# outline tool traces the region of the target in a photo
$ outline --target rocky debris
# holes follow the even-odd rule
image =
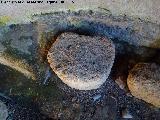
[[[63,120],[74,120],[78,119],[79,114],[80,110],[80,104],[78,103],[71,103],[70,101],[58,100],[52,101],[54,100],[49,100],[47,101],[43,101],[40,106],[41,112],[46,115],[51,119],[56,120],[58,119]]]
[[[127,107],[133,117],[132,119],[139,120],[159,120],[160,116],[160,111],[155,109],[154,107],[150,107],[144,102],[138,99],[134,99],[134,97],[130,97],[126,96],[125,92],[118,87],[112,79],[110,81],[109,79],[99,88],[95,90],[84,91],[73,89],[64,84],[55,74],[52,74],[51,78],[53,82],[49,81],[48,85],[35,85],[33,80],[29,80],[20,73],[9,68],[10,67],[0,65],[0,91],[4,91],[5,94],[0,94],[4,99],[9,101],[13,100],[14,102],[5,102],[10,110],[15,111],[13,115],[9,116],[15,120],[59,120],[57,119],[64,120],[98,120],[96,119],[105,120],[117,120],[115,119],[121,120],[121,108]],[[14,95],[18,95],[17,99],[12,100]],[[11,87],[13,89],[10,91]],[[33,101],[34,103],[30,102]]]
[[[43,118],[47,118],[46,116],[41,114],[38,110],[37,106],[32,102],[28,99],[24,98],[26,99],[22,100],[23,97],[18,97],[18,98],[14,96],[12,96],[12,99],[6,99],[9,97],[0,96],[0,120],[28,120],[30,119],[43,120]]]
[[[151,107],[146,103],[141,100],[136,99],[132,96],[126,96],[125,91],[120,89],[111,78],[109,82],[109,77],[99,89],[86,91],[73,89],[64,84],[58,84],[62,81],[51,71],[45,68],[50,68],[47,63],[47,67],[39,64],[40,58],[36,59],[37,55],[42,55],[44,58],[43,65],[47,62],[46,57],[49,49],[57,36],[62,32],[70,31],[89,36],[96,36],[101,35],[109,38],[114,41],[115,47],[117,47],[116,52],[117,55],[123,54],[119,64],[114,64],[115,68],[112,68],[114,72],[115,81],[119,84],[120,88],[124,89],[126,86],[126,81],[128,74],[128,69],[132,68],[137,62],[154,62],[159,63],[160,60],[158,51],[155,55],[156,48],[160,48],[159,43],[159,25],[149,22],[143,21],[139,19],[130,19],[125,16],[114,16],[102,13],[90,11],[80,11],[76,12],[59,12],[51,14],[41,15],[36,24],[37,30],[35,30],[31,23],[29,24],[24,24],[7,26],[2,30],[0,27],[0,62],[13,68],[23,73],[27,73],[26,76],[34,76],[31,74],[38,74],[43,81],[43,86],[36,85],[25,77],[21,79],[22,74],[18,75],[15,73],[11,74],[11,72],[4,72],[7,70],[0,65],[0,88],[5,94],[14,95],[18,95],[19,101],[15,100],[13,103],[5,102],[7,106],[11,111],[15,111],[13,115],[14,119],[26,120],[31,119],[38,119],[42,120],[41,112],[51,118],[56,119],[94,119],[109,119],[119,117],[121,118],[119,110],[124,106],[127,107],[133,118],[134,119],[139,120],[146,119],[159,120],[160,110],[154,107]],[[39,102],[41,111],[35,105],[28,103],[32,99],[35,103]],[[31,66],[35,67],[37,64],[39,72],[32,70]],[[12,98],[4,96],[4,94],[0,94],[0,96],[11,101]],[[66,101],[55,100],[54,98],[58,98],[62,99],[66,96]],[[66,95],[69,95],[74,98],[72,102],[68,102],[69,96]],[[104,99],[107,94],[109,96],[114,99],[108,100]],[[33,49],[38,46],[40,51]],[[44,101],[41,101],[40,97],[44,98]],[[67,94],[61,95],[62,91]],[[18,103],[22,102],[22,104],[16,104],[15,101]],[[38,35],[33,33],[38,31]],[[82,102],[77,104],[75,101]],[[51,78],[54,83],[50,82]],[[25,95],[27,98],[22,99]],[[116,60],[119,59],[116,55]],[[112,102],[105,103],[109,101]],[[146,46],[148,47],[141,47]]]
[[[100,99],[102,96],[101,94],[96,94],[98,95],[93,96],[93,100],[94,102]]]
[[[8,116],[8,110],[6,105],[1,101],[0,102],[0,120],[6,120]]]
[[[122,79],[120,75],[115,81],[119,86],[120,88],[126,91],[126,84]]]
[[[64,33],[59,36],[54,44],[53,44],[48,53],[48,61],[50,65],[54,72],[58,75],[61,80],[69,86],[80,90],[85,90],[96,89],[102,85],[105,82],[109,75],[114,61],[115,55],[115,50],[114,46],[111,41],[106,38],[96,37],[92,37],[70,33]]]
[[[9,117],[10,119],[17,120],[45,120],[45,118],[47,118],[45,115],[41,114],[35,103],[31,102],[31,100],[26,98],[23,100],[22,98],[24,97],[20,97],[17,99],[18,98],[13,99],[13,102],[10,102],[10,104],[8,106],[9,111],[13,112],[12,113]]]
[[[55,101],[57,101],[53,98],[56,98],[61,97],[61,91],[59,91],[57,87],[52,83],[46,85],[40,84],[42,85],[37,84],[37,82],[30,79],[28,79],[21,73],[12,69],[9,67],[2,65],[0,65],[0,101],[2,97],[3,98],[5,103],[7,106],[11,114],[9,118],[11,118],[15,120],[43,120],[43,118],[48,118],[48,116],[41,114],[41,112],[39,109],[38,102],[41,102],[41,99],[45,99],[48,98],[48,100]],[[55,80],[55,76],[51,77]],[[48,120],[49,119],[44,119],[44,120]],[[12,112],[13,110],[14,112],[14,113]]]
[[[157,107],[160,107],[160,66],[154,63],[140,63],[136,65],[135,66],[130,72],[127,81],[128,86],[130,91],[132,95],[147,102],[152,104]]]

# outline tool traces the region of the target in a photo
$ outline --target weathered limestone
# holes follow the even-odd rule
[[[130,72],[127,81],[128,86],[131,93],[134,96],[145,101],[154,105],[157,107],[160,107],[160,66],[156,64],[152,63],[138,63]]]
[[[62,33],[56,40],[53,44],[48,53],[48,63],[49,61],[51,67],[61,80],[69,86],[80,90],[88,90],[95,89],[99,87],[105,82],[109,75],[114,61],[115,55],[115,50],[114,46],[111,41],[107,40],[106,38],[96,37],[92,37],[70,33]]]

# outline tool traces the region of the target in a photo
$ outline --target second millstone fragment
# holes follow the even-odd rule
[[[111,40],[106,39],[108,38],[100,37],[93,37],[75,34],[76,33],[62,33],[56,40],[51,47],[48,53],[47,57],[49,62],[52,69],[64,83],[73,88],[81,90],[90,90],[99,88],[107,79],[111,71],[111,69],[113,65],[115,57],[115,47]]]

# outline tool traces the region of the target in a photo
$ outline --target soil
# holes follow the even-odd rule
[[[57,120],[113,120],[119,120],[123,119],[123,113],[127,110],[132,117],[133,120],[158,120],[160,117],[160,112],[159,108],[157,108],[141,100],[137,99],[130,94],[127,88],[122,89],[114,82],[120,75],[125,84],[127,78],[128,70],[131,69],[134,64],[139,61],[143,61],[143,59],[133,54],[125,54],[116,56],[116,60],[112,69],[112,72],[110,76],[106,81],[99,89],[87,91],[82,91],[70,88],[66,85],[50,70],[51,74],[52,74],[47,82],[43,85],[43,81],[35,81],[28,79],[20,73],[8,67],[1,65],[0,74],[0,99],[4,101],[8,107],[8,109],[10,112],[10,119],[21,120],[46,120],[50,119]]]

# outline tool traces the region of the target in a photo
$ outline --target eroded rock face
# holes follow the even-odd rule
[[[130,72],[127,81],[128,86],[132,94],[133,95],[138,98],[143,100],[154,105],[158,107],[160,107],[160,66],[156,64],[152,63],[138,63]]]
[[[29,78],[36,79],[36,76],[34,72],[35,70],[35,60],[37,64],[37,62],[35,58],[37,57],[36,52],[37,54],[36,45],[37,47],[36,39],[37,41],[36,31],[34,27],[31,23],[27,24],[23,24],[13,25],[2,27],[0,27],[0,64],[3,64],[21,72],[26,76]]]
[[[92,37],[74,34],[75,33],[64,33],[59,36],[54,44],[53,44],[48,53],[48,63],[49,61],[51,67],[61,80],[69,86],[80,90],[88,90],[95,89],[99,87],[105,82],[109,75],[114,61],[115,55],[115,48],[111,41],[105,38],[97,37]]]
[[[69,12],[71,11],[65,12],[56,12],[52,14],[44,15],[40,15],[36,17],[35,21],[37,25],[38,33],[42,38],[46,35],[43,33],[47,33],[49,32],[53,33],[51,35],[47,34],[47,35],[47,39],[58,33],[56,32],[63,31],[74,31],[88,34],[96,36],[105,36],[115,41],[120,43],[123,42],[127,43],[130,45],[138,46],[143,47],[141,46],[152,48],[160,48],[160,25],[150,22],[144,21],[146,20],[135,19],[131,17],[127,16],[115,16],[111,14],[107,14],[103,12],[91,11],[90,9],[89,11],[85,10],[80,10],[76,12]],[[46,46],[43,44],[41,44],[41,46]]]
[[[94,36],[104,36],[114,41],[116,48],[116,54],[123,54],[127,51],[142,55],[142,53],[144,57],[149,57],[154,54],[154,51],[149,51],[141,47],[146,47],[151,49],[153,48],[160,49],[160,25],[142,20],[131,18],[128,16],[115,16],[109,13],[106,14],[104,11],[78,10],[80,11],[55,12],[50,14],[44,14],[35,16],[32,23],[12,25],[7,26],[0,26],[0,63],[8,66],[19,71],[29,78],[36,80],[40,80],[41,81],[45,79],[45,74],[47,70],[46,65],[44,65],[44,60],[45,62],[50,43],[53,43],[52,38],[58,36],[56,35],[62,31],[71,31],[81,33],[83,33]],[[129,47],[135,45],[137,49],[134,47]]]

